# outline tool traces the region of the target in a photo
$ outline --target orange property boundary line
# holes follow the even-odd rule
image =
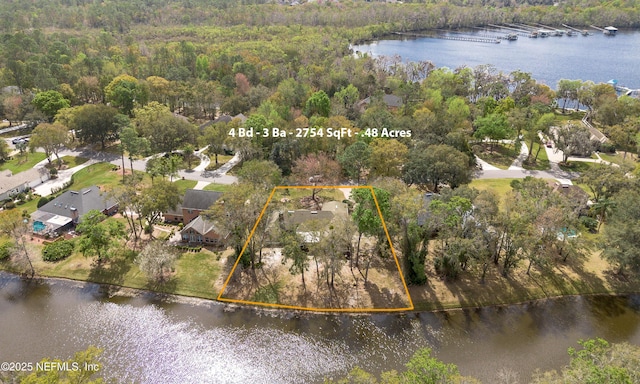
[[[383,312],[397,312],[414,310],[414,306],[396,254],[392,243],[373,188],[372,186],[275,186],[271,192],[268,199],[250,233],[241,251],[218,296],[217,300],[224,302],[288,309],[307,311],[326,312],[360,313]],[[239,263],[241,257],[244,253],[256,229],[275,193],[279,189],[341,189],[339,188],[362,189],[369,189],[372,195],[384,230],[388,241],[406,294],[409,302],[409,307],[399,308],[353,308],[349,309],[341,308],[324,308],[304,307],[292,305],[276,304],[226,298],[222,296],[229,282]]]

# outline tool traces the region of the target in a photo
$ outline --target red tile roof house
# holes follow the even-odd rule
[[[208,209],[222,196],[221,192],[187,189],[183,198],[183,202],[174,209],[163,214],[165,222],[172,223],[182,223],[186,225],[199,216],[201,212]]]

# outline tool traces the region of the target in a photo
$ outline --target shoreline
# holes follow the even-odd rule
[[[502,308],[512,306],[518,306],[552,300],[575,297],[620,297],[636,295],[640,295],[638,291],[626,292],[582,293],[550,296],[515,302],[498,303],[479,306],[466,306],[462,305],[431,309],[417,309],[401,311],[374,311],[370,312],[362,311],[339,311],[341,312],[303,310],[280,308],[274,308],[266,306],[229,303],[213,299],[194,296],[165,293],[148,289],[136,288],[107,283],[103,283],[63,277],[36,275],[31,279],[15,272],[0,269],[0,278],[5,274],[22,281],[60,283],[77,287],[92,285],[97,287],[105,299],[110,299],[115,297],[124,298],[150,298],[165,303],[173,303],[200,306],[216,305],[221,306],[224,312],[234,312],[238,310],[248,309],[258,312],[293,316],[310,315],[364,316],[381,315],[401,315],[425,313],[444,313],[454,311],[477,310],[488,308]]]

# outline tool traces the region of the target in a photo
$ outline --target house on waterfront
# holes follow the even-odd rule
[[[49,179],[49,172],[44,168],[38,168],[36,169],[30,169],[26,171],[13,174],[10,170],[0,171],[0,201],[8,199],[20,193],[25,192]]]
[[[116,213],[118,209],[117,201],[109,197],[95,185],[88,188],[77,191],[71,190],[65,192],[41,207],[31,215],[33,222],[33,233],[43,235],[63,232],[72,228],[80,222],[82,216],[91,210],[97,210],[106,215],[112,215]]]
[[[296,210],[289,210],[278,213],[279,230],[297,231],[295,232],[300,235],[305,243],[315,243],[319,241],[321,236],[320,229],[327,227],[336,217],[348,217],[348,208],[346,204],[338,201],[324,202],[321,211],[304,209]]]
[[[188,224],[199,216],[201,212],[208,209],[222,196],[222,192],[209,191],[201,190],[187,189],[183,198],[183,202],[174,209],[164,213],[164,221],[170,223],[179,223]]]
[[[194,244],[198,244],[216,246],[224,246],[225,243],[230,233],[224,233],[217,227],[213,221],[207,219],[202,216],[198,216],[186,225],[181,232],[181,238],[183,242]]]

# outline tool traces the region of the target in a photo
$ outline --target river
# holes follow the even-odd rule
[[[430,346],[440,360],[458,365],[462,374],[475,376],[485,383],[494,382],[499,371],[504,368],[517,373],[526,383],[535,369],[557,369],[568,362],[567,348],[576,345],[578,339],[598,336],[614,342],[640,343],[640,295],[625,297],[570,297],[511,306],[429,313],[379,314],[368,316],[297,314],[242,308],[232,309],[222,304],[203,300],[188,299],[184,302],[166,302],[151,294],[134,297],[109,297],[99,285],[53,280],[26,282],[0,271],[0,361],[35,362],[46,356],[65,359],[90,345],[102,347],[103,375],[127,382],[152,383],[319,383],[326,377],[342,377],[356,364],[374,372],[401,368],[417,348]]]
[[[555,89],[559,79],[572,79],[591,80],[597,83],[617,79],[619,84],[634,89],[640,88],[640,80],[637,67],[640,60],[640,31],[619,31],[616,36],[606,36],[592,29],[593,35],[589,36],[530,38],[520,36],[517,41],[503,41],[499,44],[484,43],[427,38],[381,40],[368,44],[353,46],[353,50],[377,55],[392,56],[397,54],[405,61],[414,61],[429,60],[439,67],[448,67],[453,69],[465,65],[471,67],[483,64],[492,64],[498,69],[506,73],[516,70],[531,73],[533,78]],[[470,31],[466,35],[486,34],[488,32]],[[499,35],[492,31],[490,35]]]

